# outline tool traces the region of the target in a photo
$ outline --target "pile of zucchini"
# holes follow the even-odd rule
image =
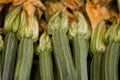
[[[21,0],[18,1],[16,0],[7,1],[9,0],[4,0],[0,2],[0,17],[4,14],[3,18],[0,18],[0,21],[2,20],[2,23],[0,22],[0,80],[120,80],[119,77],[120,47],[120,0],[115,0],[116,6],[116,12],[112,11],[111,10],[110,19],[101,18],[97,20],[95,24],[93,21],[94,27],[91,20],[95,19],[96,15],[91,17],[85,9],[86,5],[89,7],[93,7],[96,14],[98,13],[97,8],[99,11],[104,2],[103,12],[106,11],[106,6],[111,5],[110,2],[114,2],[111,0],[106,0],[106,3],[102,0],[64,0],[66,1],[60,0]],[[106,14],[101,11],[100,16]],[[47,10],[44,6],[48,6]],[[92,15],[92,8],[90,8],[91,12]],[[99,13],[97,17],[99,18]],[[101,3],[98,1],[102,1]]]

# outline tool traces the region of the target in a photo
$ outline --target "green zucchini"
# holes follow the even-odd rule
[[[72,43],[73,48],[73,52],[75,67],[77,75],[77,80],[88,80],[88,72],[87,65],[87,61],[89,46],[89,41],[91,34],[91,30],[89,25],[85,17],[82,13],[78,12],[75,12],[76,16],[77,16],[77,20],[72,23],[69,29],[69,37],[71,37],[73,44]]]
[[[14,69],[16,56],[17,46],[18,41],[15,33],[17,32],[19,26],[20,20],[21,6],[16,6],[13,11],[9,12],[6,16],[5,19],[4,28],[3,26],[5,37],[4,44],[5,44],[2,55],[2,80],[12,80],[13,78]]]
[[[103,61],[102,72],[102,80],[108,80],[108,78],[106,76],[108,72],[106,72],[108,71],[107,68],[108,70],[107,66],[104,65],[108,65],[104,62],[106,61],[107,62],[109,57],[105,54],[107,53],[110,54],[111,47],[111,43],[108,44],[110,45],[108,45],[105,53],[103,57]],[[106,70],[106,71],[105,71],[105,70]]]
[[[40,72],[40,76],[41,80],[55,80],[53,79],[53,75],[52,62],[52,57],[50,53],[48,52],[43,52],[45,53],[41,53],[39,56],[39,62]]]
[[[107,35],[109,35],[108,38],[109,42],[108,40],[108,46],[106,51],[104,55],[103,64],[103,69],[102,70],[103,74],[103,78],[101,79],[106,80],[118,80],[118,69],[119,55],[119,46],[120,42],[119,44],[120,38],[119,34],[120,36],[119,31],[120,33],[120,25],[118,24],[114,25],[116,24],[113,25],[114,27],[111,26],[110,28],[109,27],[108,31],[112,29],[111,28],[112,27],[114,31],[115,32],[109,33],[111,32],[107,32]]]
[[[76,78],[75,70],[74,67],[72,58],[70,49],[69,45],[69,41],[65,31],[56,31],[52,36],[53,45],[55,58],[56,60],[57,67],[59,72],[60,78],[60,80],[75,80]]]
[[[106,80],[118,80],[118,68],[119,54],[119,43],[117,42],[110,42],[107,49],[106,53],[104,54],[103,67],[103,79]]]
[[[103,55],[106,50],[105,39],[105,37],[104,37],[106,32],[106,28],[105,21],[103,20],[101,20],[97,25],[93,31],[92,32],[91,42],[90,47],[93,57],[92,56],[91,68],[90,72],[91,72],[90,76],[90,80],[102,80],[102,66],[100,66],[104,63],[102,63],[102,59]],[[106,39],[107,38],[109,37],[106,37]],[[108,36],[110,35],[106,35]]]
[[[4,41],[4,45],[5,45],[3,50],[2,57],[2,80],[12,80],[14,71],[15,61],[16,56],[17,46],[18,41],[14,33],[11,32],[7,34]]]
[[[33,41],[31,39],[27,38],[23,38],[20,42],[18,50],[17,60],[16,67],[15,71],[14,80],[30,80],[30,74],[32,65],[33,55]]]
[[[52,57],[51,53],[52,49],[52,45],[51,40],[49,36],[45,31],[41,36],[39,42],[39,46],[38,44],[37,50],[39,57],[39,63],[40,75],[40,79],[43,80],[54,80],[53,73],[53,68]]]
[[[60,78],[60,80],[76,80],[76,74],[74,66],[71,52],[68,38],[66,32],[67,34],[68,28],[68,19],[67,15],[66,15],[62,12],[56,12],[51,18],[48,23],[48,33],[52,35],[53,48],[55,59],[56,64]]]
[[[87,39],[86,40],[84,36],[76,35],[74,39],[74,44],[75,54],[74,52],[75,60],[75,64],[77,75],[77,80],[88,80],[87,66],[87,60],[89,45],[89,41]]]
[[[17,33],[17,37],[20,41],[19,47],[18,50],[17,60],[15,72],[14,76],[14,80],[28,80],[30,79],[30,75],[32,64],[33,57],[34,53],[33,47],[34,45],[34,41],[35,43],[38,39],[39,33],[39,26],[37,20],[38,19],[34,16],[30,17],[29,18],[25,10],[23,8],[23,10],[21,14],[20,28],[19,26]]]
[[[102,71],[101,73],[102,69],[102,65],[100,64],[102,64],[102,60],[103,54],[97,54],[93,56],[91,64],[91,69],[90,80],[102,80]]]

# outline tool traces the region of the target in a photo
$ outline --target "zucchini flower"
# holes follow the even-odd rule
[[[105,36],[105,41],[108,42],[109,42],[109,40],[110,36],[116,32],[117,29],[118,31],[118,28],[119,24],[117,23],[113,23],[109,28],[106,33]]]
[[[66,32],[68,31],[68,17],[62,12],[56,12],[51,18],[49,21],[48,26],[48,32],[49,34],[53,34],[56,30],[62,30]]]
[[[1,35],[0,36],[0,53],[2,51],[3,47],[3,39]]]
[[[90,46],[92,47],[90,47],[93,54],[98,53],[104,52],[106,49],[106,47],[104,43],[104,36],[106,31],[106,27],[105,22],[104,20],[101,20],[97,25],[93,31],[91,39],[91,45]]]
[[[112,34],[111,32],[109,39],[110,41],[119,42],[120,40],[120,23],[117,27],[117,30],[116,28]]]
[[[51,40],[48,34],[46,33],[48,32],[44,32],[41,36],[39,40],[39,44],[40,43],[37,48],[37,52],[40,53],[46,51],[47,51],[51,52],[52,50],[52,45]]]
[[[73,37],[74,37],[79,34],[79,35],[83,36],[87,39],[89,39],[91,35],[91,31],[90,26],[84,16],[81,12],[76,12],[76,17],[77,15],[78,19],[75,23],[75,21],[72,23],[70,28],[69,29],[69,35]]]
[[[31,38],[34,42],[38,40],[39,32],[39,25],[35,16],[29,17],[27,15],[25,11],[23,9],[21,16],[21,21],[20,26],[17,33],[17,36],[19,40],[23,38],[24,37]]]
[[[5,34],[11,32],[15,32],[13,33],[17,32],[18,28],[20,24],[20,20],[21,10],[21,6],[19,6],[15,7],[15,9],[13,11],[9,12],[5,18],[4,29],[3,27],[4,31]]]

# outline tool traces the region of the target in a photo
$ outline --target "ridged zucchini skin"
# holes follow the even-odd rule
[[[102,62],[103,54],[101,53],[97,53],[99,54],[95,54],[92,59],[91,65],[90,76],[90,80],[102,80]]]
[[[105,54],[104,55],[103,64],[102,69],[103,67],[102,71],[103,73],[102,77],[102,80],[119,80],[118,77],[118,69],[119,55],[119,42],[110,42],[107,49]]]
[[[73,43],[74,49],[74,53],[75,65],[77,76],[77,80],[88,80],[88,76],[87,65],[87,59],[89,47],[89,40],[85,39],[85,37],[78,34],[78,35],[75,36],[73,41],[75,42]]]
[[[33,53],[33,41],[31,39],[27,38],[22,38],[24,39],[21,39],[18,50],[17,60],[15,72],[14,76],[14,80],[30,80],[30,74],[32,65],[33,55],[34,51]]]
[[[69,41],[65,31],[61,30],[56,30],[52,35],[53,46],[55,58],[56,63],[60,78],[60,80],[76,80],[76,74],[74,66],[73,61],[71,54],[69,43]]]
[[[40,75],[40,79],[43,80],[54,80],[53,75],[53,69],[52,65],[53,67],[52,61],[52,57],[50,52],[46,51],[45,51],[39,54],[39,63]]]
[[[5,36],[4,45],[4,47],[2,55],[2,80],[12,80],[14,71],[15,62],[17,47],[18,41],[14,33],[11,32],[9,33]]]

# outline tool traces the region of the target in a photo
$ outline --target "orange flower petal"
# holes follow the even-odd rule
[[[24,8],[26,11],[29,17],[33,16],[35,12],[35,8],[31,3],[27,2],[24,3]]]
[[[92,27],[93,31],[94,29],[98,23],[101,19],[109,19],[110,18],[110,14],[108,10],[106,9],[108,8],[102,7],[98,4],[96,5],[92,4],[89,0],[86,4],[86,11],[91,22]]]

